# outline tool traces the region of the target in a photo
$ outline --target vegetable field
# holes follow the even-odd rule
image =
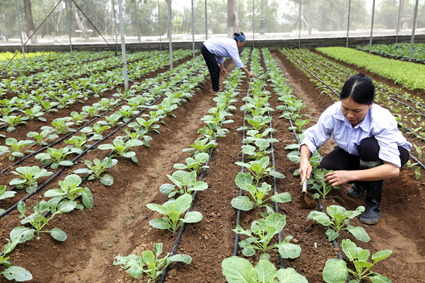
[[[191,58],[192,51],[174,51],[174,70],[168,70],[168,52],[141,52],[128,55],[130,89],[124,91],[120,59],[108,53],[82,53],[81,57],[68,56],[56,64],[58,54],[48,54],[47,63],[34,57],[24,65],[16,59],[0,82],[0,236],[3,246],[1,280],[43,282],[147,282],[151,279],[164,282],[345,282],[348,274],[353,281],[355,266],[370,267],[373,273],[364,282],[395,282],[425,282],[425,197],[422,150],[425,132],[425,93],[421,89],[413,91],[394,83],[394,79],[371,74],[365,69],[339,62],[316,51],[283,49],[278,51],[245,48],[240,58],[259,78],[249,79],[228,60],[224,62],[227,72],[220,80],[219,96],[212,97],[209,75],[201,54]],[[355,216],[361,211],[364,198],[352,199],[344,195],[350,184],[324,194],[326,184],[320,182],[320,174],[308,185],[321,201],[315,210],[303,209],[298,201],[301,190],[297,169],[297,149],[303,130],[315,123],[323,111],[338,99],[337,94],[346,78],[361,71],[372,77],[377,87],[377,103],[389,109],[397,119],[401,131],[414,146],[411,160],[397,178],[385,180],[380,223],[374,226],[362,225]],[[329,216],[349,218],[349,226],[333,225]],[[335,144],[329,140],[320,150],[321,156],[329,153]],[[311,162],[321,159],[317,154]],[[364,249],[360,255],[357,247]]]

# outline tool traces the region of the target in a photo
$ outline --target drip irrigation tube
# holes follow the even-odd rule
[[[273,142],[271,142],[271,147],[272,153],[271,151],[272,161],[272,166],[275,168],[275,159]],[[280,269],[281,269],[285,268],[284,261],[281,255],[279,253]],[[276,177],[273,177],[274,190],[274,194],[277,194],[277,182]],[[278,213],[279,213],[278,202],[275,202],[275,212]],[[278,234],[278,239],[280,243],[282,240],[281,230]],[[273,135],[271,131],[270,134],[270,138],[273,139]],[[270,121],[270,128],[272,128],[272,121]],[[268,114],[270,118],[270,111],[268,111]],[[276,171],[274,168],[273,170]]]
[[[239,239],[239,234],[235,233],[235,237],[233,255],[236,256],[237,254]],[[236,221],[236,228],[240,223],[240,216],[241,212],[238,208],[237,212]],[[246,117],[246,111],[244,111],[243,127],[245,127]],[[244,162],[245,156],[245,155],[242,151],[242,162]],[[249,87],[246,98],[247,97],[248,97],[250,91],[251,85],[249,85]],[[245,138],[245,129],[243,129],[243,137],[242,142]],[[239,196],[242,196],[242,189],[239,189]],[[244,171],[244,167],[241,167],[241,173],[245,172]],[[247,102],[247,100],[245,103],[246,106]]]

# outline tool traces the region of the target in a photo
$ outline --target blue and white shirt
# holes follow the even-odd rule
[[[237,43],[234,39],[226,38],[212,38],[207,40],[203,43],[210,53],[214,54],[217,58],[217,63],[223,63],[223,57],[231,57],[238,68],[243,68],[244,66],[240,59],[239,52],[237,45]]]
[[[341,148],[353,155],[359,155],[358,148],[362,140],[369,137],[375,137],[380,147],[379,154],[379,158],[396,166],[401,168],[398,146],[402,147],[409,151],[412,149],[412,145],[405,139],[398,129],[396,120],[389,111],[375,104],[369,109],[365,118],[357,125],[353,127],[344,116],[341,110],[341,102],[338,102],[326,109],[322,114],[319,120],[315,126],[311,127],[305,131],[305,137],[302,144],[306,144],[310,151],[313,153],[330,138],[332,133],[334,142]]]

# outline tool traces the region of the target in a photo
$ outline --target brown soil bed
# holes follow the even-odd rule
[[[136,149],[138,164],[119,158],[119,164],[108,171],[115,179],[114,186],[106,187],[96,181],[85,183],[93,193],[95,206],[90,210],[76,211],[55,217],[50,226],[60,228],[67,232],[68,238],[63,244],[53,240],[46,234],[38,241],[34,239],[18,246],[11,254],[11,263],[28,269],[34,276],[34,282],[141,282],[111,263],[117,255],[139,254],[157,242],[164,242],[164,253],[171,251],[177,233],[155,229],[149,225],[149,221],[160,216],[146,208],[147,203],[164,203],[168,198],[157,190],[161,184],[169,182],[166,175],[174,173],[173,164],[182,162],[189,155],[183,151],[199,137],[197,130],[205,125],[201,119],[215,103],[211,96],[209,76],[207,81],[191,100],[182,104],[174,113],[176,118],[167,117],[160,129],[161,135],[151,134],[153,139],[149,148],[141,147]],[[171,266],[165,282],[226,282],[221,269],[222,259],[232,256],[235,234],[236,212],[229,203],[239,193],[234,181],[241,168],[234,163],[241,160],[242,131],[235,131],[243,124],[243,112],[239,110],[248,87],[245,79],[231,118],[235,122],[227,125],[230,132],[225,138],[219,139],[204,179],[209,185],[208,189],[198,193],[193,209],[204,214],[203,222],[187,225],[177,252],[190,255],[194,261],[189,265],[180,263]],[[374,270],[388,277],[394,282],[424,282],[424,261],[425,209],[424,177],[416,182],[411,169],[402,171],[399,177],[385,181],[381,221],[376,226],[364,226],[372,240],[368,243],[360,243],[344,231],[341,238],[349,238],[373,253],[383,249],[392,249],[394,254],[390,258],[379,263]],[[336,256],[336,251],[327,240],[324,227],[311,220],[305,220],[310,210],[302,209],[298,199],[301,188],[297,177],[292,174],[298,166],[287,160],[285,146],[296,142],[294,136],[288,129],[289,123],[283,119],[278,119],[281,111],[274,111],[273,127],[277,130],[272,136],[280,140],[275,145],[276,170],[286,175],[286,179],[278,179],[277,191],[291,193],[293,201],[279,206],[280,212],[287,216],[287,224],[281,236],[294,236],[293,242],[302,247],[301,257],[293,260],[285,260],[285,267],[293,267],[311,282],[324,282],[321,275],[326,260]],[[303,99],[308,106],[302,111],[313,116],[310,125],[315,124],[321,113],[334,102],[327,96],[321,96],[310,80],[290,63],[279,51],[274,56],[298,98]],[[339,203],[349,210],[353,210],[364,202],[364,197],[356,200],[345,197],[349,184],[332,193],[344,199],[346,203]],[[4,242],[13,226],[8,219],[17,224],[17,212],[1,220],[1,237]],[[241,226],[249,228],[253,220],[259,219],[257,211],[241,213]],[[334,146],[331,141],[320,148],[323,155],[330,152]],[[274,92],[270,101],[272,109],[280,105]],[[230,60],[225,62],[228,73],[235,67]],[[323,202],[325,207],[339,202],[331,199]],[[100,156],[99,151],[93,151],[91,157]],[[275,264],[279,260],[274,254],[271,259]],[[356,218],[352,225],[362,225]],[[257,261],[258,256],[247,259]]]

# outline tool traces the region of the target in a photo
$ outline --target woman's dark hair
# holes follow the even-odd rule
[[[341,100],[349,97],[356,103],[369,105],[373,102],[375,94],[375,88],[372,79],[366,77],[362,72],[356,75],[349,78],[345,83],[341,91],[340,96]]]
[[[241,41],[239,40],[241,35],[245,35],[244,34],[243,32],[238,32],[234,33],[234,40],[239,41],[237,40]],[[244,36],[243,38],[245,38]],[[244,39],[243,41],[245,41]]]

